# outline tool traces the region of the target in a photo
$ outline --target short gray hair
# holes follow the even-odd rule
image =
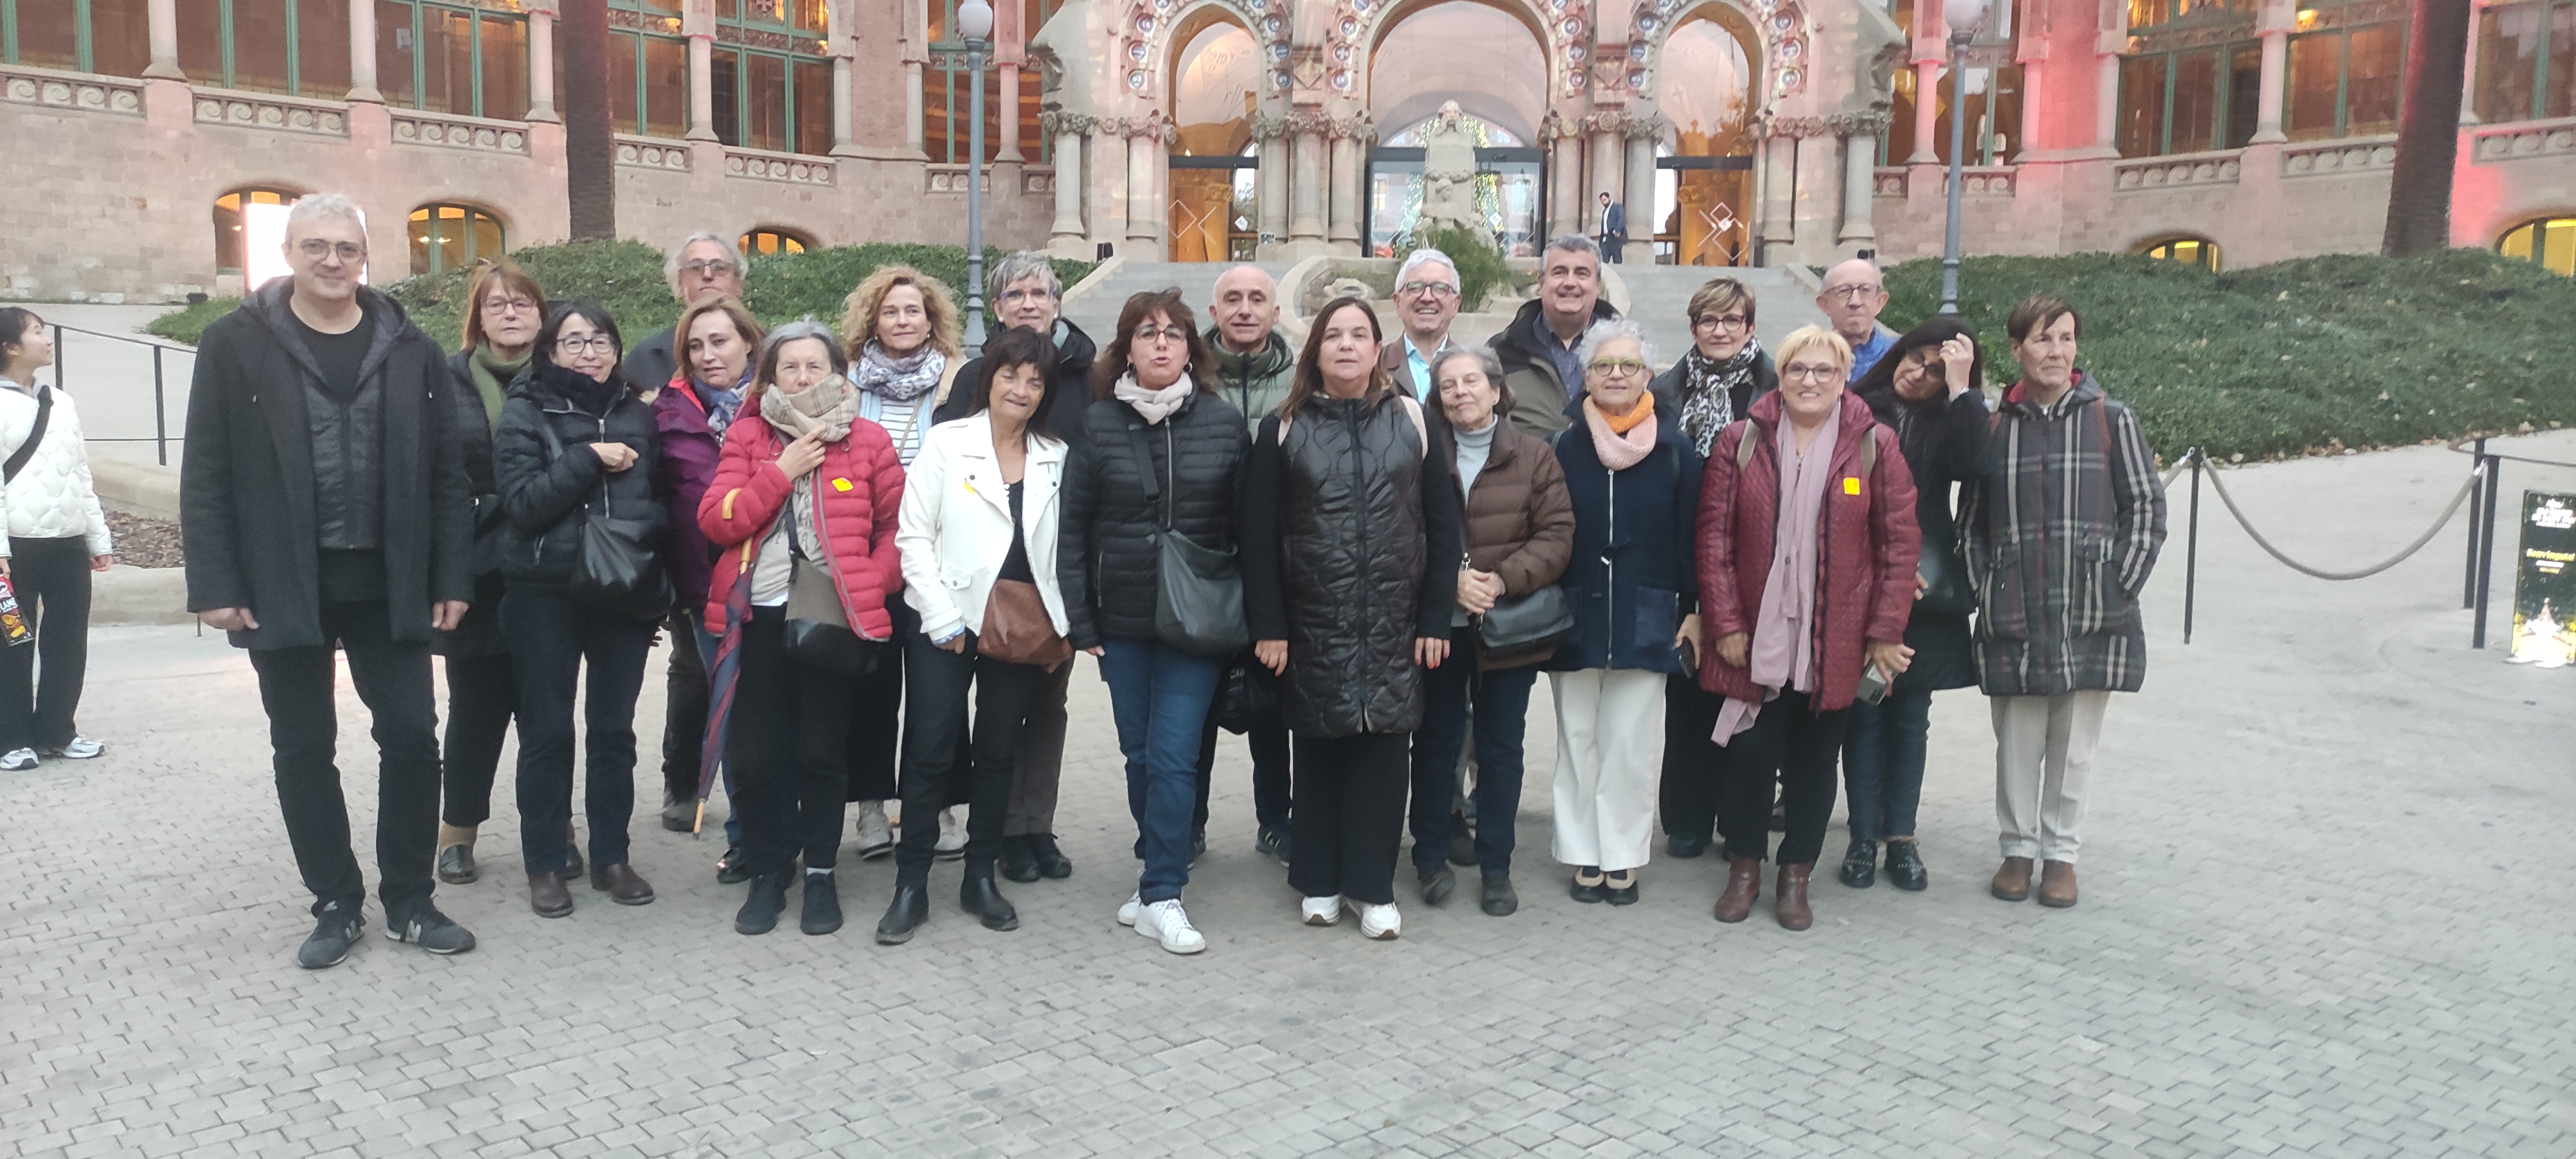
[[[1652,375],[1655,361],[1652,347],[1641,326],[1632,320],[1622,318],[1597,322],[1584,335],[1577,349],[1577,364],[1587,368],[1603,345],[1614,340],[1625,339],[1637,342],[1640,360],[1647,364],[1647,374]]]
[[[1598,265],[1602,258],[1602,252],[1599,245],[1591,238],[1580,234],[1558,236],[1550,241],[1546,248],[1549,251],[1579,252],[1591,256]]]
[[[737,275],[747,274],[747,263],[734,241],[726,236],[710,230],[700,230],[687,236],[668,252],[664,266],[666,281],[675,297],[679,296],[678,281],[684,254],[692,245],[702,242],[711,242],[721,247]]]
[[[849,369],[848,355],[839,336],[827,325],[810,314],[794,321],[783,324],[768,333],[755,368],[755,373],[773,370],[776,352],[789,342],[808,339],[821,341],[827,349],[835,373],[846,375]]]
[[[1494,386],[1499,397],[1494,412],[1499,415],[1509,415],[1515,403],[1515,396],[1507,381],[1504,369],[1490,347],[1480,344],[1452,346],[1433,357],[1426,367],[1431,382],[1424,384],[1435,399],[1439,398],[1437,381],[1443,367],[1451,361],[1464,358],[1475,359],[1486,380]],[[1445,416],[1445,401],[1441,405]]]
[[[363,235],[365,228],[363,213],[347,195],[334,192],[308,194],[295,200],[289,210],[286,226],[286,239],[291,242],[300,231],[327,220],[344,220],[357,224]]]
[[[1453,289],[1461,288],[1461,281],[1457,269],[1457,263],[1441,250],[1427,246],[1414,249],[1400,266],[1395,280],[1398,288],[1408,281],[1416,270],[1422,266],[1435,263],[1448,267],[1450,271],[1449,283]]]
[[[1061,279],[1047,255],[1035,250],[1023,250],[1009,254],[996,263],[987,276],[986,293],[988,300],[998,301],[1003,290],[1016,282],[1035,276],[1042,276],[1050,297],[1060,300],[1063,294]]]

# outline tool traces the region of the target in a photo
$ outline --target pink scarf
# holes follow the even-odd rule
[[[1650,413],[1622,434],[1611,430],[1608,418],[1588,395],[1581,405],[1597,456],[1610,471],[1615,472],[1627,469],[1644,460],[1654,450],[1659,420]]]
[[[1796,431],[1785,418],[1776,427],[1777,462],[1782,465],[1778,489],[1773,557],[1754,625],[1748,658],[1749,679],[1763,690],[1763,703],[1777,697],[1784,688],[1812,693],[1816,671],[1814,617],[1818,612],[1817,589],[1822,518],[1840,424],[1835,416],[1821,426],[1802,455],[1796,448]],[[1729,697],[1722,709],[1711,740],[1721,746],[1756,723],[1762,704]]]

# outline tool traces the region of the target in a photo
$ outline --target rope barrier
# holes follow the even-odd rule
[[[2314,578],[2330,581],[2349,581],[2370,577],[2393,567],[2420,551],[2441,531],[2469,498],[2483,479],[2487,469],[2482,465],[2470,471],[2457,492],[2431,526],[2393,557],[2367,568],[2338,572],[2309,566],[2291,558],[2260,532],[2243,512],[2223,481],[2223,472],[2208,470],[2206,475],[2229,512],[2257,545],[2285,566]],[[2206,465],[2206,456],[2196,447],[2186,455],[2183,465],[2187,465],[2196,457]]]
[[[2576,462],[2542,459],[2508,454],[2480,449],[2487,438],[2471,437],[2458,440],[2448,445],[2450,451],[2478,456],[2492,460],[2507,460],[2541,466],[2571,469],[2576,469]],[[2507,434],[2487,437],[2512,437]],[[2480,447],[2472,447],[2473,442]]]

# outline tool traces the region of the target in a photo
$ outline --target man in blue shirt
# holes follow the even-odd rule
[[[1402,338],[1384,345],[1383,365],[1398,386],[1408,389],[1418,400],[1429,404],[1433,392],[1429,367],[1431,361],[1450,346],[1449,331],[1461,307],[1460,282],[1453,259],[1438,249],[1422,246],[1408,255],[1398,271],[1393,299],[1396,319],[1402,330]]]
[[[1856,258],[1835,265],[1828,272],[1816,303],[1836,332],[1852,347],[1853,359],[1850,381],[1857,383],[1893,347],[1897,335],[1880,329],[1877,318],[1889,299],[1880,270],[1869,260]]]

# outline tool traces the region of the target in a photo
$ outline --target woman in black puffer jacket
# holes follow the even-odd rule
[[[1066,478],[1058,568],[1073,644],[1098,658],[1111,698],[1144,867],[1137,889],[1117,917],[1177,954],[1205,948],[1180,905],[1191,859],[1201,734],[1226,658],[1195,654],[1160,639],[1156,626],[1161,557],[1156,535],[1164,528],[1212,551],[1235,546],[1238,483],[1249,442],[1242,414],[1214,392],[1213,358],[1178,290],[1134,294],[1123,307],[1115,340],[1093,368],[1093,388],[1102,401],[1085,412],[1087,444],[1077,451]]]
[[[1401,929],[1392,891],[1409,777],[1409,740],[1426,713],[1420,670],[1447,660],[1461,538],[1459,493],[1448,466],[1455,454],[1445,423],[1426,420],[1411,394],[1397,390],[1380,364],[1381,340],[1377,317],[1361,300],[1347,297],[1331,301],[1316,315],[1289,394],[1278,414],[1262,421],[1247,462],[1243,501],[1245,599],[1259,661],[1282,676],[1281,704],[1296,745],[1289,881],[1304,897],[1303,918],[1309,925],[1335,925],[1345,898],[1358,904],[1363,935],[1380,940],[1397,937]]]
[[[495,474],[513,540],[504,564],[503,631],[508,634],[519,691],[518,795],[532,906],[542,917],[562,917],[573,910],[564,870],[569,866],[574,696],[585,658],[589,667],[587,727],[591,884],[623,905],[653,901],[653,891],[627,862],[636,745],[632,720],[656,621],[587,605],[574,598],[568,587],[580,557],[585,523],[596,511],[629,518],[667,519],[652,490],[659,443],[652,411],[616,373],[623,347],[615,323],[598,304],[578,301],[558,306],[537,338],[533,362],[513,384],[494,441]]]

